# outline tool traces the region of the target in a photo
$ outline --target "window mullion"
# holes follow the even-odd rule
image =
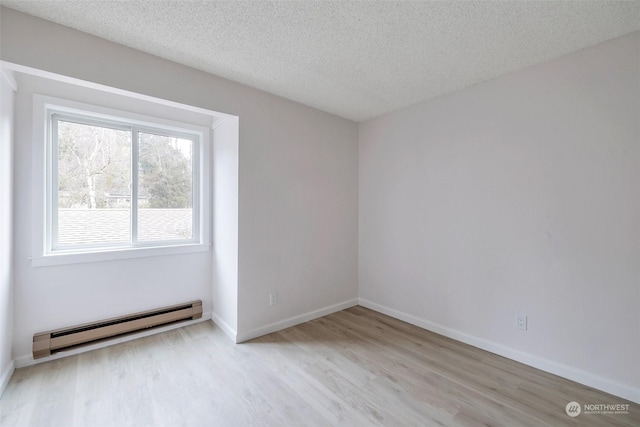
[[[199,139],[196,138],[192,138],[192,238],[201,239],[200,222],[202,216],[201,205],[202,196],[201,195],[201,172],[202,168],[201,161],[201,154],[202,146]]]
[[[132,143],[131,145],[132,149],[131,158],[132,162],[131,171],[131,233],[132,245],[137,245],[138,239],[138,214],[139,174],[139,132],[137,128],[133,127],[131,130]]]

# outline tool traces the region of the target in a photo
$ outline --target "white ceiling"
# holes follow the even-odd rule
[[[472,2],[464,1],[347,2],[317,1],[295,2],[248,2],[140,0],[136,1],[50,1],[0,0],[2,5],[263,90],[356,121],[361,121],[508,73],[640,29],[640,1],[542,1]]]

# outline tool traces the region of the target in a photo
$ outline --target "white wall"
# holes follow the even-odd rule
[[[82,33],[7,9],[2,9],[2,60],[160,98],[240,116],[238,222],[238,301],[237,334],[245,338],[265,330],[265,325],[281,326],[311,313],[355,303],[357,295],[357,124],[332,115]],[[80,305],[97,300],[110,307],[115,303],[133,306],[147,290],[165,296],[173,295],[175,286],[196,275],[203,264],[198,255],[186,256],[180,269],[165,261],[161,267],[152,259],[105,263],[103,271],[94,265],[29,270],[26,247],[21,242],[17,247],[15,266],[21,295],[17,295],[16,308],[24,306],[33,298],[50,298],[46,311],[36,313],[37,319],[54,319],[63,299],[72,296]],[[16,355],[23,355],[27,351],[32,325],[16,328]],[[16,180],[28,179],[25,148],[18,146]],[[279,291],[280,303],[270,308],[268,295],[271,290]],[[18,196],[18,218],[27,208],[29,203]],[[25,314],[18,314],[16,324],[30,323]],[[18,240],[27,231],[24,225],[18,225]],[[130,280],[131,276],[143,279],[142,283]]]
[[[13,371],[12,349],[13,337],[13,280],[12,253],[13,187],[13,127],[14,105],[14,90],[17,86],[12,74],[7,70],[0,70],[0,397]]]
[[[266,102],[255,106],[259,110],[240,115],[239,281],[238,330],[240,341],[270,330],[289,323],[278,323],[291,318],[302,320],[301,315],[328,307],[337,310],[357,303],[357,205],[358,153],[356,124],[289,103]],[[269,291],[278,291],[279,305],[269,306]]]
[[[238,171],[239,150],[238,120],[227,119],[214,130],[213,163],[213,214],[214,218],[213,243],[213,270],[214,274],[213,299],[214,303],[213,316],[215,322],[235,341],[237,337],[238,295]]]
[[[640,400],[640,213],[640,33],[636,33],[363,123],[360,127],[359,290],[363,303],[418,324],[634,400]],[[515,329],[515,315],[528,314],[529,331]]]

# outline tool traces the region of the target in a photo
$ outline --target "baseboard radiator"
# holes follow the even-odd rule
[[[194,301],[188,303],[165,307],[104,320],[46,332],[33,334],[33,358],[36,359],[49,356],[57,352],[70,349],[77,346],[123,335],[176,322],[198,319],[202,317],[202,301]]]

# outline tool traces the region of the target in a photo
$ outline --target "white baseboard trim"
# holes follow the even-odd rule
[[[640,389],[629,385],[620,383],[555,361],[543,358],[505,346],[452,329],[382,305],[360,298],[359,305],[436,333],[473,346],[507,358],[585,385],[640,404]]]
[[[15,365],[13,361],[11,361],[3,372],[1,376],[0,377],[0,398],[2,398],[2,396],[7,386],[12,375],[15,370]]]
[[[233,328],[219,316],[214,312],[212,316],[213,321],[235,344],[237,336],[237,331]]]
[[[87,345],[66,351],[61,351],[50,356],[34,360],[31,354],[24,355],[19,357],[14,360],[16,369],[63,358],[122,343],[172,330],[206,321],[211,320],[211,311],[203,312],[203,316],[198,319],[186,322],[173,324],[159,327],[120,337],[118,337],[99,343]]]
[[[295,316],[258,328],[245,332],[241,332],[236,335],[236,343],[239,343],[287,328],[346,309],[358,305],[358,298],[353,299]]]

